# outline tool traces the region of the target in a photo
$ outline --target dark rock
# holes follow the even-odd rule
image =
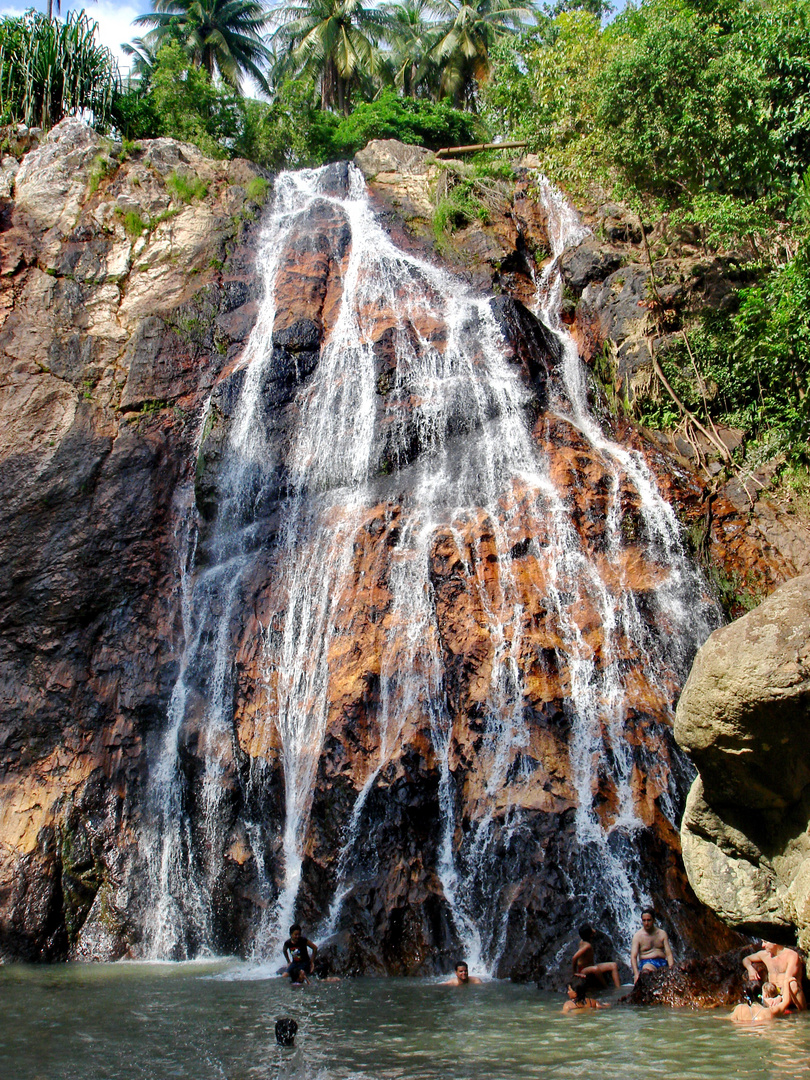
[[[612,273],[621,267],[623,259],[621,252],[607,248],[594,237],[590,236],[580,244],[565,251],[560,261],[561,269],[566,286],[577,296],[581,295],[585,287],[594,282],[602,282]]]
[[[731,1007],[743,1001],[743,985],[747,978],[742,962],[744,957],[755,951],[755,946],[747,945],[719,955],[693,959],[676,964],[672,969],[663,969],[653,972],[642,972],[630,993],[621,999],[622,1003],[637,1005],[665,1005],[671,1007]]]

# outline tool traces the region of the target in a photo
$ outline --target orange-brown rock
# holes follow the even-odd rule
[[[154,808],[145,799],[167,730],[171,696],[185,662],[186,701],[176,741],[191,848],[209,886],[210,926],[188,931],[183,948],[245,952],[283,885],[284,743],[276,708],[279,674],[266,659],[283,638],[290,586],[281,543],[292,433],[342,301],[351,236],[334,203],[322,199],[289,244],[276,285],[279,303],[261,412],[276,458],[252,504],[257,537],[227,627],[233,666],[225,725],[208,723],[208,652],[193,664],[184,648],[196,625],[209,632],[228,605],[220,594],[206,611],[187,609],[188,587],[212,566],[230,482],[223,463],[245,373],[239,362],[258,312],[254,232],[244,230],[251,166],[207,161],[193,149],[161,139],[110,165],[94,189],[99,140],[78,121],[66,121],[22,164],[14,199],[3,205],[0,445],[7,484],[1,540],[0,954],[9,958],[106,958],[143,952],[148,910],[143,836]],[[473,863],[475,837],[490,845],[491,859],[471,888],[502,934],[498,973],[526,977],[559,953],[578,917],[600,907],[612,932],[618,920],[597,890],[596,863],[606,852],[629,873],[635,896],[652,898],[683,953],[730,944],[726,930],[696,901],[683,875],[676,825],[690,773],[672,738],[670,717],[685,671],[674,661],[654,680],[630,625],[608,633],[592,593],[557,586],[552,522],[535,487],[517,476],[495,511],[481,509],[431,535],[427,582],[434,619],[418,643],[407,642],[408,620],[395,605],[392,574],[407,503],[406,473],[426,451],[414,415],[416,392],[387,414],[382,404],[392,385],[394,330],[445,349],[446,331],[437,319],[403,328],[378,300],[367,300],[363,333],[374,357],[380,431],[373,498],[349,525],[338,502],[323,513],[333,532],[347,534],[346,558],[323,662],[327,680],[323,738],[301,751],[314,770],[297,912],[311,927],[325,917],[342,873],[341,854],[360,792],[366,800],[332,952],[347,971],[429,972],[448,966],[461,941],[440,871],[448,789],[452,791],[452,856]],[[608,596],[634,595],[646,634],[654,617],[645,604],[669,570],[645,548],[638,496],[625,476],[618,482],[623,543],[607,551],[605,528],[612,484],[604,459],[546,400],[559,358],[559,344],[520,303],[533,289],[525,254],[544,246],[543,219],[524,177],[517,196],[483,240],[470,270],[474,281],[514,292],[491,302],[513,370],[523,379],[533,436],[582,550]],[[689,522],[704,521],[718,557],[773,584],[790,574],[788,562],[764,548],[730,504],[708,499],[694,475],[624,424],[616,434],[641,451]],[[590,794],[601,841],[586,845],[579,834],[570,698],[578,662],[616,671],[625,706],[617,721],[607,700],[597,701]],[[494,770],[492,700],[497,690],[514,737]],[[195,172],[209,187],[199,203],[180,203],[168,182],[174,172]],[[216,787],[217,843],[206,830],[206,761],[221,765]],[[621,784],[606,751],[618,728],[634,764]],[[508,538],[509,589],[504,583],[496,526]],[[192,521],[200,528],[192,560],[184,543]],[[433,684],[421,668],[437,655],[442,669]],[[347,167],[331,172],[339,193]],[[632,829],[616,827],[631,806]]]

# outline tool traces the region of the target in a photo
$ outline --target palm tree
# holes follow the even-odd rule
[[[434,55],[436,45],[440,35],[436,23],[427,17],[433,11],[429,0],[404,0],[400,3],[388,3],[381,8],[388,16],[387,36],[391,44],[391,60],[396,84],[401,86],[404,96],[415,98],[421,89],[435,99],[438,94],[441,77],[441,68]]]
[[[125,55],[132,58],[132,62],[130,70],[130,77],[140,81],[142,86],[148,84],[154,71],[157,61],[157,55],[152,45],[142,38],[135,38],[129,43],[122,43],[120,47]]]
[[[443,66],[441,93],[452,96],[457,103],[471,109],[476,109],[477,86],[488,79],[490,73],[489,50],[498,38],[525,27],[528,20],[538,17],[532,0],[472,0],[432,0],[432,5],[441,18],[441,30],[434,53]]]
[[[314,78],[320,89],[321,107],[349,114],[351,89],[381,69],[380,59],[375,47],[389,22],[388,16],[382,10],[363,6],[362,0],[304,0],[302,4],[276,9],[275,16],[280,25],[274,35],[274,42],[279,49],[279,60],[275,74],[277,78],[290,73],[305,74]]]
[[[213,76],[216,71],[229,86],[241,93],[241,76],[248,72],[263,89],[267,90],[266,78],[260,66],[266,66],[271,54],[260,37],[270,24],[270,17],[259,0],[153,0],[153,13],[134,19],[134,24],[153,28],[141,39],[155,54],[166,40],[180,40],[196,66],[202,66]]]

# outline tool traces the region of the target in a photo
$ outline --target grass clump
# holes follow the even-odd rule
[[[195,200],[202,200],[208,192],[208,186],[201,178],[174,171],[165,182],[175,198],[184,203],[190,203]]]
[[[246,188],[246,195],[249,200],[260,205],[266,201],[269,188],[269,183],[264,177],[256,176],[248,184]]]

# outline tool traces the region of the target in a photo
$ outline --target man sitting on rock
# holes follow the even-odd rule
[[[803,964],[800,956],[795,950],[775,943],[763,940],[761,950],[744,958],[743,964],[751,980],[760,981],[761,977],[755,965],[762,962],[767,970],[769,980],[776,985],[781,995],[791,998],[797,1011],[807,1010],[807,1004],[802,985],[803,977]]]
[[[603,987],[607,985],[607,975],[611,977],[616,988],[621,987],[617,964],[613,962],[596,963],[594,951],[592,943],[595,932],[592,924],[586,923],[579,927],[580,942],[572,960],[572,974],[590,978],[596,983]]]
[[[635,983],[641,972],[656,970],[667,966],[672,969],[674,961],[667,933],[655,925],[655,915],[652,908],[644,908],[641,914],[642,929],[634,935],[631,948],[631,965]]]

